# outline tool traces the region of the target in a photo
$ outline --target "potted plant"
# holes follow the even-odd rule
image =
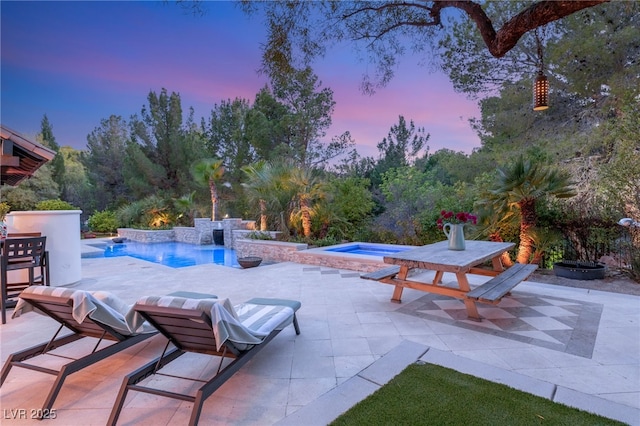
[[[459,212],[455,213],[452,211],[442,210],[436,222],[438,227],[443,230],[449,242],[448,249],[451,250],[465,250],[464,225],[468,223],[475,225],[477,222],[477,216],[467,212]]]

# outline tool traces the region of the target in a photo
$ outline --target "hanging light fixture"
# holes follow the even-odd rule
[[[544,67],[542,43],[537,28],[535,34],[539,64],[538,74],[535,80],[533,90],[533,111],[541,111],[549,108],[549,83],[547,78],[544,74]]]
[[[540,111],[548,109],[549,107],[548,99],[549,95],[549,85],[547,77],[544,74],[542,70],[540,70],[535,80],[533,92],[534,104],[533,111]]]

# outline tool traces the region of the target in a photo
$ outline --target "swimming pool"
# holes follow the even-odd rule
[[[126,241],[122,243],[114,243],[110,242],[103,246],[95,246],[104,249],[103,257],[113,257],[128,256],[160,264],[174,268],[178,268],[212,263],[225,266],[241,268],[237,261],[235,250],[225,248],[221,246],[209,245],[198,245],[175,242],[153,243],[144,243],[132,241]]]

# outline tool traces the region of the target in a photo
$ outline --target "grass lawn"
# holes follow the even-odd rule
[[[401,373],[373,394],[336,419],[331,425],[492,425],[538,425],[542,424],[555,425],[622,425],[622,423],[576,409],[496,383],[465,374],[443,367],[431,364],[411,364]]]

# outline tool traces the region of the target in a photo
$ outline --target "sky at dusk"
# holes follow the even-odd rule
[[[163,89],[180,94],[183,112],[194,107],[196,122],[208,117],[215,104],[238,97],[253,101],[258,91],[268,83],[267,77],[257,73],[261,59],[260,45],[266,42],[265,24],[260,17],[248,17],[231,2],[204,2],[208,12],[204,17],[187,13],[174,3],[113,1],[109,2],[75,1],[15,2],[2,0],[1,5],[1,122],[10,128],[32,139],[39,132],[42,118],[46,113],[58,145],[85,149],[87,135],[111,115],[118,115],[127,120],[134,114],[139,115],[150,91],[158,93]],[[346,131],[350,131],[360,155],[377,157],[376,147],[402,115],[432,135],[428,143],[431,152],[445,148],[469,153],[481,143],[467,120],[480,115],[476,103],[455,92],[447,77],[419,66],[416,58],[404,57],[391,83],[372,96],[361,94],[359,86],[367,65],[357,61],[347,46],[334,50],[312,65],[323,86],[332,89],[336,104],[331,126],[323,140],[327,142]]]

